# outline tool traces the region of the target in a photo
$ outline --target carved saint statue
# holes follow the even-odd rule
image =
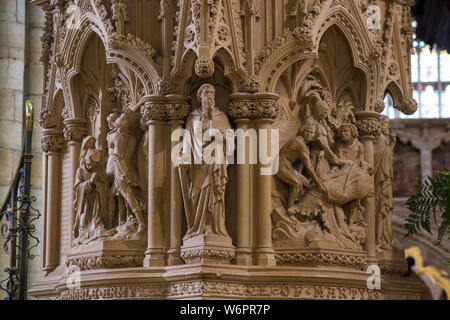
[[[389,123],[389,119],[383,116],[381,119],[381,133],[378,137],[375,143],[374,161],[375,165],[374,169],[375,181],[375,195],[377,219],[376,227],[376,238],[377,248],[380,249],[388,250],[392,249],[392,219],[393,209],[392,186],[393,173],[392,169],[393,155],[393,151],[396,141],[395,136],[390,134]]]
[[[77,171],[74,189],[75,197],[73,205],[76,211],[76,215],[73,232],[74,246],[92,241],[106,235],[104,224],[104,220],[107,213],[107,201],[106,194],[108,186],[106,175],[102,167],[101,156],[101,151],[93,148],[92,142],[96,143],[94,137],[87,137],[83,140],[82,147],[82,154],[80,166]]]
[[[227,173],[227,165],[225,159],[225,144],[219,143],[212,153],[213,159],[220,159],[224,161],[217,161],[207,162],[205,156],[212,145],[218,143],[213,137],[210,141],[204,141],[201,131],[206,133],[209,129],[219,131],[223,137],[227,135],[226,130],[232,128],[226,115],[215,106],[215,88],[210,84],[204,84],[198,89],[197,98],[201,104],[200,108],[192,112],[187,119],[186,129],[189,133],[193,148],[189,151],[189,155],[194,157],[194,164],[179,166],[180,177],[186,214],[187,226],[187,232],[184,238],[186,240],[195,236],[211,234],[226,238],[230,238],[225,225],[225,190],[228,178]],[[195,163],[198,158],[200,153],[203,154],[203,162]]]

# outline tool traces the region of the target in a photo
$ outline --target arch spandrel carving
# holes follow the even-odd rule
[[[295,271],[284,289],[289,297],[311,296],[297,292],[304,281],[303,274],[314,275],[314,298],[324,296],[322,283],[337,283],[345,299],[347,291],[366,289],[365,269],[369,263],[379,263],[386,270],[400,270],[397,250],[389,248],[389,233],[384,234],[384,248],[377,247],[378,203],[388,202],[373,184],[373,171],[377,166],[373,146],[387,154],[383,169],[389,169],[387,138],[378,113],[384,74],[382,53],[376,48],[383,34],[406,32],[405,11],[396,1],[394,11],[382,1],[324,0],[166,0],[146,2],[118,0],[39,1],[46,8],[47,22],[43,41],[47,80],[43,113],[46,189],[55,193],[59,201],[70,199],[60,211],[52,202],[48,212],[51,223],[65,218],[64,228],[53,231],[49,239],[65,239],[57,247],[65,249],[59,252],[46,243],[43,283],[47,289],[64,270],[79,267],[82,273],[89,269],[90,277],[82,277],[82,290],[97,290],[108,281],[108,275],[117,274],[117,289],[132,291],[120,297],[150,296],[203,298],[212,292],[215,297],[228,298],[231,292],[213,284],[210,291],[184,288],[188,275],[196,275],[205,263],[214,271],[219,270],[233,288],[241,290],[254,285],[249,293],[232,295],[241,297],[278,296],[267,285],[285,277],[285,264]],[[193,129],[196,120],[201,120],[202,129],[215,128],[231,140],[230,132],[239,130],[256,139],[256,163],[188,164],[171,161],[179,141],[172,141],[172,134],[178,130]],[[418,297],[420,289],[416,282],[408,286],[402,277],[375,299],[389,296]],[[388,11],[396,18],[382,23],[380,31],[368,30],[366,9],[369,4],[379,4],[383,15]],[[268,142],[270,153],[279,155],[278,171],[266,176],[267,166],[259,157],[264,149],[262,142]],[[405,101],[404,74],[388,78],[394,85],[386,85],[395,99]],[[65,23],[70,16],[67,10],[72,3],[78,5],[81,11],[79,28],[67,29]],[[36,295],[69,298],[77,295],[50,289],[43,292],[39,286],[33,289]],[[404,68],[399,58],[407,43],[393,41],[395,66]],[[138,289],[129,284],[144,280],[150,284]],[[63,179],[64,190],[57,184],[47,183],[52,179]],[[244,155],[254,150],[254,146],[244,144]],[[327,295],[334,298],[336,289],[327,287]],[[93,297],[90,291],[79,291],[80,296]],[[208,149],[208,141],[201,140],[201,150]],[[270,137],[275,139],[280,137],[277,151]],[[333,266],[332,273],[316,266]],[[168,281],[166,289],[159,285],[162,278]],[[248,280],[257,270],[259,279]],[[132,290],[146,290],[145,295],[137,294]],[[403,25],[392,29],[390,22]],[[389,217],[381,225],[389,227]]]

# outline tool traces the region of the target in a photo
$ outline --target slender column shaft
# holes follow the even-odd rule
[[[47,184],[48,182],[47,196],[47,209],[46,216],[47,214],[46,233],[46,259],[45,270],[47,273],[52,271],[58,266],[58,223],[59,209],[58,211],[59,200],[57,195],[59,190],[59,166],[60,158],[59,153],[51,152],[48,155],[48,177]]]
[[[250,175],[249,152],[249,145],[250,141],[245,139],[241,143],[237,141],[238,148],[244,147],[244,151],[245,163],[239,163],[239,159],[238,157],[237,170],[237,214],[236,255],[237,265],[251,265],[252,261],[251,253],[250,232]],[[244,133],[247,132],[249,120],[245,119],[235,120],[238,129],[242,130]]]
[[[272,233],[271,210],[272,175],[262,175],[260,170],[271,166],[261,164],[261,149],[259,155],[258,164],[256,167],[255,178],[256,193],[255,196],[255,217],[254,221],[255,231],[255,243],[256,263],[259,265],[271,266],[276,264],[274,253],[272,246]],[[260,140],[262,130],[267,130],[267,146],[268,150],[265,154],[270,155],[271,137],[271,120],[263,119],[259,120],[256,120]],[[259,142],[259,149],[263,145]]]
[[[46,252],[47,234],[46,230],[47,220],[47,199],[46,195],[48,194],[48,182],[47,184],[48,178],[47,180],[48,172],[48,156],[45,152],[43,155],[43,176],[42,174],[43,180],[43,215],[43,233],[41,253],[41,269],[44,270],[46,263]]]
[[[359,133],[359,138],[364,147],[364,160],[374,168],[374,143],[375,139],[380,133],[381,124],[380,121],[380,113],[369,111],[360,111],[355,113],[357,120],[357,125]],[[371,178],[371,190],[367,198],[367,204],[365,216],[365,221],[368,225],[365,246],[369,262],[376,262],[376,216],[375,191],[375,186],[374,175]]]
[[[365,221],[368,226],[368,232],[365,245],[369,258],[376,258],[376,223],[375,200],[374,187],[372,187],[369,195],[367,198],[367,206],[366,210]],[[369,137],[365,137],[361,139],[364,147],[364,158],[366,162],[374,166],[374,146],[373,139]],[[375,186],[374,181],[374,176],[372,176],[371,179],[372,186]]]
[[[70,167],[71,168],[70,185],[72,189],[75,184],[76,174],[77,169],[79,165],[79,159],[80,155],[81,143],[76,141],[72,141],[68,143],[71,164]],[[75,210],[73,204],[75,197],[74,191],[72,191],[69,198],[71,210],[70,209],[69,231],[70,229],[69,242],[69,247],[71,247],[72,241],[73,231],[75,216]]]
[[[80,164],[79,161],[81,149],[81,142],[83,138],[87,135],[87,123],[86,119],[82,118],[71,118],[65,120],[64,136],[68,143],[68,147],[70,158],[70,182],[71,190],[69,197],[70,205],[71,211],[70,209],[69,228],[70,232],[69,239],[69,247],[70,249],[72,244],[73,230],[76,213],[73,204],[75,198],[75,194],[73,190],[75,183],[77,170]]]
[[[175,265],[182,264],[182,261],[180,257],[180,250],[182,242],[182,199],[180,183],[177,169],[172,165],[170,171],[170,197],[171,201],[170,206],[170,221],[169,232],[170,236],[169,240],[168,261],[168,265]],[[183,121],[170,121],[171,131],[172,132],[182,127]],[[171,146],[173,149],[178,142],[171,142]]]
[[[46,179],[45,177],[46,187],[44,196],[45,200],[45,220],[44,218],[45,223],[44,227],[45,231],[45,246],[43,259],[45,262],[43,269],[44,273],[47,274],[53,271],[59,264],[59,256],[58,250],[60,241],[59,236],[58,227],[60,207],[60,177],[61,173],[60,162],[60,152],[64,145],[64,140],[61,131],[54,129],[43,129],[42,150],[44,151],[46,160],[45,165]]]
[[[144,262],[144,267],[157,266],[164,266],[164,252],[163,237],[161,217],[162,212],[161,210],[163,198],[164,162],[164,154],[163,150],[164,146],[163,135],[163,129],[166,122],[158,121],[148,121],[149,130],[148,175],[148,242]]]

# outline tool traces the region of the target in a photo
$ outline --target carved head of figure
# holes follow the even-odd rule
[[[309,94],[310,102],[311,100],[312,111],[315,118],[319,121],[325,120],[327,118],[328,112],[328,107],[327,105],[322,99],[319,92],[315,91],[313,91],[313,92]]]
[[[131,120],[128,112],[126,112],[124,113],[118,117],[114,124],[117,129],[121,132],[128,132],[130,128]]]
[[[344,123],[339,129],[339,138],[345,143],[347,143],[353,141],[358,136],[358,132],[356,126],[353,126],[355,125],[348,123]]]
[[[110,130],[113,130],[115,127],[115,122],[120,116],[120,114],[116,112],[114,112],[109,115],[108,114],[107,120],[108,126]]]
[[[90,171],[94,169],[101,161],[101,154],[100,150],[94,149],[89,149],[87,152],[85,160],[85,163],[86,169]]]
[[[304,124],[299,131],[300,135],[304,138],[305,142],[308,143],[314,140],[315,140],[317,132],[317,128],[314,122],[308,119]]]
[[[197,98],[200,103],[201,103],[202,113],[207,113],[211,114],[215,109],[215,90],[214,86],[208,83],[202,85],[199,89],[197,93]]]
[[[381,127],[381,131],[383,134],[388,136],[390,133],[389,122],[389,118],[386,116],[382,116],[380,117]]]
[[[94,149],[95,147],[96,140],[95,138],[91,136],[88,136],[84,138],[81,145],[81,150],[83,151],[87,151],[89,149]]]

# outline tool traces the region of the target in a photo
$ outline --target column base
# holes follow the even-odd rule
[[[167,262],[168,266],[179,265],[184,264],[183,260],[181,258],[181,253],[180,249],[169,249],[167,253]]]
[[[231,238],[215,235],[208,235],[200,235],[184,240],[181,249],[181,257],[186,264],[204,263],[225,264],[229,264],[235,256],[235,248],[233,247]]]
[[[66,267],[76,266],[82,270],[87,270],[111,268],[134,267],[141,267],[144,256],[144,250],[147,242],[138,240],[109,240],[97,239],[97,240],[87,244],[83,244],[71,249],[66,259]]]
[[[166,265],[165,264],[165,262],[163,250],[147,249],[145,253],[143,264],[144,267],[154,267],[158,266],[158,267]]]
[[[275,257],[274,250],[269,248],[264,248],[262,249],[256,249],[255,259],[256,265],[265,266],[274,266],[276,265],[276,261]]]
[[[237,249],[236,252],[236,264],[239,265],[248,265],[248,266],[252,265],[253,260],[252,257],[251,250],[246,248],[244,249]]]

